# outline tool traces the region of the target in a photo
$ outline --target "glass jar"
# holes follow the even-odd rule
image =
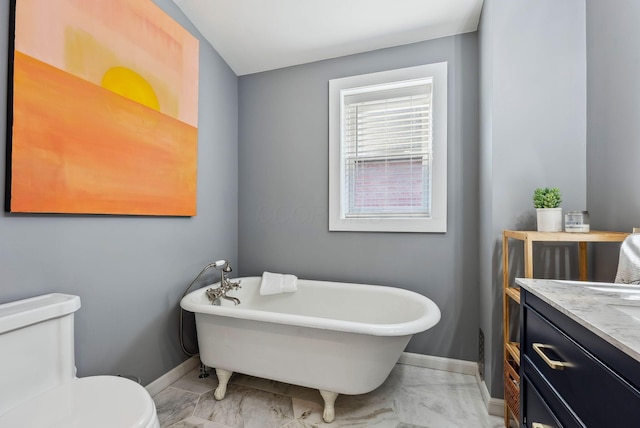
[[[589,215],[588,211],[570,211],[565,214],[565,231],[567,232],[588,233],[590,230],[590,226]]]

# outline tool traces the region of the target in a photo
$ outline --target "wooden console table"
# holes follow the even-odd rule
[[[533,242],[578,242],[579,280],[584,281],[588,279],[587,243],[592,242],[622,242],[630,234],[623,232],[593,231],[586,233],[524,231],[504,230],[502,250],[503,254],[503,324],[504,346],[504,372],[505,386],[504,415],[505,427],[509,427],[509,421],[512,416],[518,424],[520,407],[519,398],[520,380],[519,376],[520,356],[520,346],[519,342],[511,340],[510,333],[510,322],[509,303],[510,299],[520,304],[520,289],[509,284],[509,239],[513,239],[523,241],[524,247],[524,278],[533,278]]]

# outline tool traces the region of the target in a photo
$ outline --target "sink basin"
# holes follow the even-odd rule
[[[608,305],[615,309],[633,317],[635,319],[639,321],[640,321],[640,306],[620,305]]]

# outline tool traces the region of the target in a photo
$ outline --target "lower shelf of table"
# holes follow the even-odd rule
[[[520,359],[520,343],[518,342],[508,342],[504,345],[507,352],[510,356],[511,356],[515,363],[519,365]]]

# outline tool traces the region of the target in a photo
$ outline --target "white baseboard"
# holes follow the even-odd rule
[[[478,372],[477,363],[469,361],[453,359],[427,355],[403,352],[397,363],[420,367],[446,371],[457,373],[474,375]]]
[[[151,396],[154,396],[169,386],[174,382],[186,374],[194,368],[198,366],[199,362],[199,357],[191,357],[179,365],[172,369],[149,384],[145,387]]]
[[[491,397],[485,382],[480,377],[479,373],[476,373],[476,378],[481,394],[484,403],[487,409],[488,414],[494,416],[504,416],[504,400]]]

